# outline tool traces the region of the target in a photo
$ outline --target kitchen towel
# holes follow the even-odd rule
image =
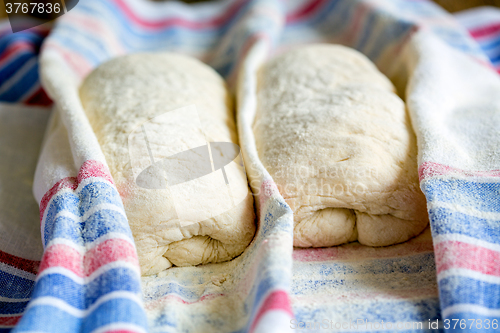
[[[43,85],[55,104],[40,158],[34,189],[40,207],[44,253],[34,286],[31,303],[10,311],[18,318],[25,310],[17,331],[159,331],[247,331],[276,332],[309,327],[334,331],[344,329],[343,324],[356,331],[378,331],[394,327],[412,331],[427,328],[439,318],[442,327],[461,329],[465,318],[468,330],[475,331],[480,319],[494,329],[494,319],[499,317],[499,273],[495,263],[499,254],[498,139],[500,84],[494,61],[453,17],[429,1],[408,0],[262,1],[229,1],[192,5],[131,0],[96,1],[82,1],[59,20],[45,42],[40,59]],[[240,143],[255,191],[259,221],[258,235],[244,254],[229,263],[188,268],[174,268],[154,277],[139,278],[134,249],[120,200],[99,147],[78,100],[77,87],[85,75],[104,60],[129,52],[167,50],[194,55],[208,63],[227,79],[238,100],[238,122]],[[364,52],[397,85],[399,94],[405,98],[419,142],[419,168],[422,188],[427,198],[431,221],[432,241],[428,231],[410,242],[391,247],[371,249],[355,244],[326,249],[291,249],[293,223],[292,214],[256,155],[251,126],[255,104],[255,70],[268,57],[298,45],[315,42],[342,43]],[[5,79],[0,82],[0,89],[9,90],[39,60],[32,54],[19,61],[5,89]],[[21,92],[9,102],[29,103],[30,98]],[[5,308],[13,309],[8,294],[4,295]]]

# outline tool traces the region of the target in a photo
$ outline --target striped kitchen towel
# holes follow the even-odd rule
[[[38,206],[32,195],[33,176],[38,158],[41,141],[43,137],[49,114],[49,109],[15,104],[0,103],[0,275],[0,332],[6,332],[18,322],[31,297],[43,250],[39,225]]]
[[[459,23],[465,27],[480,46],[482,50],[488,57],[495,68],[500,74],[500,8],[492,7],[481,7],[467,10],[455,14],[455,17]]]
[[[141,0],[86,0],[61,18],[44,44],[41,59],[42,83],[56,104],[43,145],[34,186],[35,197],[39,201],[44,251],[30,302],[16,331],[148,331],[157,332],[199,331],[216,332],[279,332],[313,325],[313,331],[344,331],[370,331],[393,329],[411,331],[430,328],[437,319],[441,327],[460,330],[464,319],[470,332],[487,322],[491,331],[500,310],[500,284],[496,261],[499,254],[499,172],[500,78],[491,68],[495,58],[471,37],[480,38],[471,27],[472,37],[453,17],[427,0],[294,0],[286,1],[241,0],[192,5],[177,3],[157,3]],[[238,125],[241,145],[256,195],[260,229],[250,247],[238,259],[222,264],[170,269],[157,276],[139,279],[135,251],[121,203],[98,144],[78,101],[77,87],[85,75],[104,60],[130,52],[169,50],[196,56],[211,65],[225,77],[238,98]],[[420,180],[429,205],[432,239],[429,231],[407,243],[385,248],[366,248],[357,243],[326,249],[292,249],[293,217],[258,158],[251,128],[255,105],[255,71],[269,56],[311,41],[340,43],[356,48],[368,56],[394,81],[400,94],[405,97],[419,143]],[[4,88],[6,80],[0,80],[0,89],[8,90],[25,76],[20,68]],[[10,101],[28,102],[21,94]],[[20,297],[26,304],[31,290]]]
[[[42,42],[49,32],[49,28],[45,25],[39,26],[19,33],[13,34],[8,21],[5,21],[0,24],[0,101],[20,103],[31,105],[47,106],[52,103],[41,86],[38,76],[39,65],[38,56]]]

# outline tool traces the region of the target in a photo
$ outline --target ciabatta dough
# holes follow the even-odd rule
[[[242,253],[252,239],[255,232],[253,198],[249,190],[245,174],[228,173],[228,177],[238,177],[248,195],[230,210],[215,217],[191,224],[187,221],[176,221],[174,199],[168,191],[138,187],[132,170],[128,144],[128,135],[150,119],[179,108],[194,105],[208,142],[238,142],[232,103],[223,80],[214,70],[195,59],[170,53],[142,53],[116,58],[101,65],[86,78],[80,88],[80,97],[86,113],[100,144],[114,180],[121,196],[137,248],[142,274],[148,275],[157,273],[173,265],[183,266],[226,261]],[[155,132],[150,130],[148,134],[152,151],[178,152],[191,147],[182,148],[190,137],[185,132],[189,122],[181,124],[174,123]],[[188,205],[194,210],[199,203],[194,202]],[[214,200],[211,196],[203,200]]]
[[[419,187],[417,168],[417,151],[416,140],[404,103],[395,93],[391,82],[362,54],[346,47],[333,45],[312,45],[290,51],[269,61],[258,71],[257,112],[253,127],[260,159],[269,171],[286,201],[294,212],[294,245],[300,247],[326,247],[357,240],[364,245],[383,246],[405,241],[421,232],[428,223],[425,198]]]

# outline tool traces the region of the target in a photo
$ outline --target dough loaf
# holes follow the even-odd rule
[[[128,139],[130,133],[152,118],[189,105],[195,105],[203,131],[208,142],[238,142],[232,102],[223,80],[214,70],[195,59],[170,53],[144,53],[128,55],[113,59],[101,65],[86,78],[80,88],[80,97],[85,111],[102,148],[112,175],[121,196],[137,248],[142,274],[148,275],[157,273],[173,265],[184,266],[227,261],[242,253],[252,239],[255,232],[253,197],[249,191],[245,175],[226,167],[229,179],[243,184],[244,199],[229,210],[217,216],[195,223],[177,218],[174,203],[175,198],[169,191],[139,187],[136,183],[129,152]],[[189,121],[170,124],[147,132],[153,152],[161,151],[164,157],[186,150],[190,135],[186,136],[186,131]],[[195,221],[198,202],[188,203],[194,212],[189,212]],[[204,183],[207,187],[214,186],[210,179]],[[207,196],[201,199],[214,201],[213,197]],[[192,172],[186,168],[180,172]],[[224,183],[220,191],[226,191]],[[147,157],[148,151],[141,151]],[[216,207],[219,202],[212,202]],[[219,170],[217,176],[222,177]],[[188,196],[197,194],[192,192]]]
[[[258,71],[257,112],[253,126],[259,156],[273,178],[282,194],[294,213],[294,247],[327,247],[357,240],[364,245],[382,246],[403,242],[420,233],[428,223],[425,198],[419,187],[417,167],[417,150],[416,139],[403,101],[395,94],[393,85],[365,56],[354,50],[343,46],[318,44],[292,50],[269,61]]]

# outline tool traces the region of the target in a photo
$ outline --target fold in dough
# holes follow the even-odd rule
[[[425,198],[420,189],[418,180],[416,139],[403,101],[395,94],[393,85],[365,56],[350,48],[333,45],[312,45],[288,52],[269,61],[258,71],[257,112],[253,127],[259,156],[273,178],[282,194],[294,213],[294,247],[326,247],[357,240],[364,245],[382,246],[403,242],[420,233],[428,223]]]
[[[168,190],[148,189],[137,186],[128,147],[128,135],[150,119],[187,105],[195,105],[207,142],[238,142],[232,102],[223,80],[214,70],[197,60],[185,56],[168,53],[145,53],[129,55],[113,59],[99,66],[84,81],[80,89],[80,97],[86,113],[100,144],[114,180],[121,196],[137,248],[142,274],[148,275],[157,273],[173,265],[184,266],[226,261],[242,253],[252,239],[255,232],[253,197],[249,191],[246,176],[228,167],[226,171],[228,177],[243,187],[243,199],[229,210],[195,224],[196,208],[200,207],[200,201],[188,205],[192,210],[191,215],[194,220],[188,221],[177,218],[174,202],[176,198]],[[192,138],[184,130],[191,125],[189,119],[183,123],[174,123],[157,130],[149,130],[148,136],[153,151],[177,153],[192,147],[181,148]],[[218,205],[213,196],[204,196],[202,200]],[[188,198],[199,194],[187,191]],[[183,168],[181,172],[190,173],[189,168]],[[215,186],[208,180],[205,187]],[[227,191],[224,182],[221,191]],[[221,179],[220,169],[217,176]],[[143,154],[148,154],[144,149]]]

